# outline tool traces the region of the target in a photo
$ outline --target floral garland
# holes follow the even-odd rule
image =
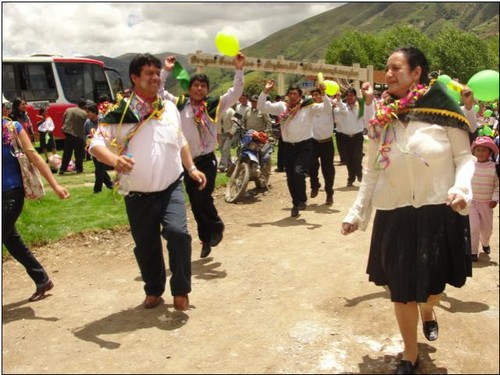
[[[202,135],[207,131],[212,137],[213,135],[209,128],[207,124],[206,118],[207,104],[206,100],[202,100],[200,104],[196,110],[195,106],[191,101],[191,104],[194,116],[194,120],[196,124],[199,135],[202,148],[206,147],[205,146],[205,137]]]
[[[302,103],[302,99],[300,101],[293,106],[291,106],[288,102],[287,105],[287,109],[279,115],[277,122],[277,123],[281,125],[282,124],[295,116],[300,108]]]
[[[376,111],[374,117],[369,121],[368,130],[368,135],[370,139],[378,141],[382,139],[377,160],[382,169],[386,169],[389,165],[390,161],[388,156],[391,149],[390,145],[393,143],[394,139],[389,131],[399,118],[402,113],[407,113],[411,108],[415,107],[416,102],[427,92],[428,88],[426,85],[418,84],[415,89],[410,91],[405,97],[397,100],[390,96],[384,100],[381,100],[376,103]]]
[[[2,120],[2,143],[5,145],[11,145],[12,143],[12,134],[9,128],[12,124],[12,120],[11,119],[7,117],[3,117]]]

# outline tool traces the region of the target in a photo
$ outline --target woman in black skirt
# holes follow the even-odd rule
[[[370,281],[389,288],[404,346],[403,356],[396,373],[414,373],[418,366],[417,328],[420,314],[426,339],[432,341],[438,338],[438,323],[433,307],[437,305],[447,283],[456,287],[462,287],[471,273],[470,238],[468,216],[468,208],[471,197],[471,180],[474,170],[468,135],[469,123],[459,106],[447,92],[448,88],[436,80],[429,81],[428,63],[421,51],[413,47],[404,47],[394,51],[388,59],[386,67],[386,81],[388,88],[380,101],[373,102],[373,89],[368,82],[363,85],[362,90],[365,97],[365,115],[369,123],[368,158],[358,196],[343,222],[341,231],[344,235],[366,228],[372,208],[376,208],[367,271]],[[461,93],[466,112],[473,111],[473,95],[468,87]]]

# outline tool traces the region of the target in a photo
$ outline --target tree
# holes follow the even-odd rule
[[[382,65],[381,69],[385,68],[386,61],[392,51],[400,47],[413,46],[419,49],[427,56],[429,56],[431,42],[425,34],[415,27],[411,25],[399,24],[391,28],[381,35],[380,40],[381,38],[377,56],[377,62],[376,66],[379,67]]]
[[[494,64],[494,57],[487,43],[474,34],[462,31],[454,27],[448,27],[437,34],[433,44],[430,58],[431,64],[431,70],[440,70],[442,74],[446,74],[453,78],[458,78],[460,82],[466,83],[472,75],[480,71],[487,69],[499,69]]]
[[[374,59],[377,48],[378,42],[376,37],[370,34],[362,33],[358,31],[349,31],[342,34],[339,39],[334,39],[330,44],[326,52],[325,61],[328,64],[351,66],[355,63],[359,63],[363,67],[373,64]]]

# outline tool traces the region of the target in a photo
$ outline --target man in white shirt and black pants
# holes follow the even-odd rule
[[[355,88],[351,87],[346,90],[346,103],[338,101],[334,110],[335,119],[337,126],[336,137],[338,148],[344,150],[344,159],[348,172],[347,186],[353,186],[356,177],[360,183],[362,179],[362,166],[364,137],[363,135],[364,131],[367,127],[361,108],[358,102]]]
[[[268,96],[275,84],[274,80],[268,80],[263,91],[259,96],[257,109],[270,114],[279,116],[277,121],[280,125],[284,149],[285,167],[288,188],[292,199],[293,207],[291,211],[291,217],[297,217],[300,210],[305,210],[307,201],[306,186],[306,178],[309,173],[309,169],[312,153],[312,137],[313,115],[318,112],[331,112],[332,108],[330,100],[324,93],[325,85],[320,85],[323,101],[321,104],[315,104],[312,99],[302,100],[302,91],[299,86],[295,85],[290,86],[287,93],[288,101],[273,103],[267,100]]]

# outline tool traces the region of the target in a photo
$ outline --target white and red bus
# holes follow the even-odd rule
[[[106,67],[102,61],[78,57],[63,57],[55,55],[46,55],[39,54],[28,57],[20,57],[2,58],[2,92],[6,99],[12,102],[16,96],[26,100],[28,105],[27,111],[37,133],[36,124],[39,120],[37,116],[40,106],[48,107],[48,112],[55,124],[54,139],[63,139],[64,135],[61,130],[63,113],[67,108],[76,106],[80,98],[88,99],[97,103],[100,96],[105,93],[113,102],[116,93],[123,90],[123,86],[118,70]]]

